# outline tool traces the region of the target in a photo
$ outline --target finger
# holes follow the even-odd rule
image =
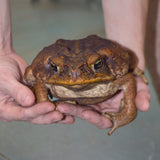
[[[30,122],[34,124],[51,124],[62,120],[64,116],[63,114],[58,111],[54,111],[47,114],[43,115],[42,115],[38,117],[31,120]]]
[[[151,97],[148,91],[147,93],[146,90],[142,90],[138,92],[136,98],[136,102],[135,100],[137,108],[141,111],[148,111],[150,106],[150,101]]]
[[[7,88],[7,93],[16,100],[17,103],[23,106],[30,106],[34,103],[35,99],[35,97],[32,91],[26,86],[22,84],[14,79],[12,80],[8,83],[6,90]]]
[[[141,111],[148,111],[148,110],[150,106],[150,100],[151,98],[149,86],[144,83],[140,78],[135,79],[137,80],[137,93],[135,101],[137,108]]]
[[[41,115],[43,115],[49,112],[54,111],[55,107],[52,103],[46,102],[42,102],[44,103],[40,103],[28,108],[23,108],[13,103],[11,103],[5,104],[5,107],[1,105],[0,108],[0,115],[1,119],[3,119],[9,121],[28,121]]]
[[[96,126],[101,129],[106,129],[111,127],[112,125],[111,121],[104,116],[103,116],[100,114],[96,112],[89,110],[85,110],[87,111],[83,111],[82,116],[82,117],[90,123]]]
[[[119,108],[120,104],[116,105],[114,105],[108,104],[108,101],[103,101],[105,102],[102,102],[98,104],[92,105],[94,109],[102,113],[107,112],[118,112],[120,107]]]

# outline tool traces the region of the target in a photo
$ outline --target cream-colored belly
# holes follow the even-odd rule
[[[109,83],[105,83],[93,85],[89,85],[84,87],[72,86],[74,87],[68,87],[57,85],[46,84],[46,87],[49,88],[53,96],[59,98],[61,100],[73,100],[77,101],[78,100],[84,103],[82,100],[88,100],[88,102],[84,102],[89,104],[93,102],[93,103],[97,103],[102,101],[102,100],[106,99],[114,94],[118,91],[118,86],[111,82]]]

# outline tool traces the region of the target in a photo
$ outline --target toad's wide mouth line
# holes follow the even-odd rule
[[[53,78],[49,78],[51,79],[49,80],[45,83],[58,85],[71,86],[76,86],[81,85],[81,86],[90,84],[95,83],[105,83],[103,82],[107,83],[111,81],[114,81],[115,79],[116,78],[112,75],[110,76],[101,76],[94,78],[88,79],[84,79],[80,78],[76,80],[69,79],[57,80]]]

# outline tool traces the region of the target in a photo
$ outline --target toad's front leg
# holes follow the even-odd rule
[[[40,80],[36,80],[35,88],[36,102],[38,103],[46,101],[49,101],[48,96],[48,90],[44,83]]]
[[[136,83],[133,75],[132,74],[128,74],[123,77],[115,81],[115,85],[119,86],[117,87],[121,89],[122,89],[124,93],[124,97],[121,101],[120,111],[117,113],[110,113],[108,112],[104,113],[105,116],[112,120],[113,124],[113,126],[109,132],[108,131],[108,135],[111,135],[116,129],[129,123],[136,118],[137,112],[136,106],[135,106],[136,88]]]

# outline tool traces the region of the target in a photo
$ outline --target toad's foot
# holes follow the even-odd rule
[[[123,113],[124,105],[124,99],[121,100],[120,111],[118,113],[112,112],[106,112],[101,115],[104,115],[105,116],[113,122],[113,126],[109,132],[108,131],[108,135],[111,135],[117,128],[121,126],[119,122],[120,122],[119,119],[122,119],[125,115],[124,114],[126,113]]]
[[[109,132],[108,131],[108,135],[112,135],[112,134],[116,129],[129,123],[133,120],[134,120],[137,114],[137,112],[134,112],[134,114],[130,116],[127,115],[125,109],[122,109],[121,111],[117,113],[114,113],[106,112],[102,114],[112,121],[113,125]]]
[[[129,123],[136,118],[137,112],[137,110],[135,104],[136,89],[135,80],[132,74],[127,74],[127,75],[117,81],[116,84],[120,86],[120,87],[124,92],[124,97],[122,101],[121,99],[120,111],[117,113],[113,113],[107,112],[103,113],[103,115],[110,119],[113,123],[113,127],[111,129],[108,133],[108,135],[111,135],[116,129]]]
[[[136,67],[133,72],[134,74],[135,75],[141,78],[142,78],[142,79],[147,85],[149,83],[146,77],[147,76],[145,76],[143,71],[137,67]]]

